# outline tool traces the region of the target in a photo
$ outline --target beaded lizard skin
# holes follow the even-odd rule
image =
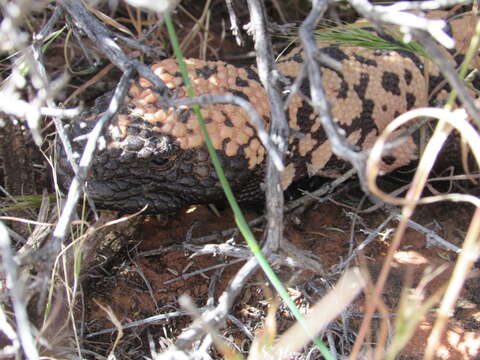
[[[190,204],[211,203],[223,198],[223,193],[205,147],[196,117],[190,108],[162,109],[157,103],[157,97],[151,89],[152,84],[141,77],[132,84],[123,109],[108,127],[95,157],[87,186],[90,195],[100,208],[134,212],[148,205],[147,212],[152,213],[174,212]],[[349,142],[361,149],[368,149],[385,126],[397,116],[413,108],[428,105],[431,91],[442,79],[434,64],[425,65],[426,60],[406,51],[374,50],[358,47],[325,46],[321,50],[342,64],[342,72],[322,67],[322,77],[327,97],[332,106],[332,114],[338,124],[342,127]],[[232,105],[210,105],[202,109],[208,130],[232,188],[240,201],[259,197],[265,153],[246,112]],[[329,142],[316,115],[300,95],[294,95],[287,112],[291,134],[282,181],[284,188],[298,178],[315,175],[334,177],[346,171],[350,165],[332,154]],[[220,61],[207,61],[188,59],[187,65],[196,95],[230,93],[248,100],[268,125],[269,117],[268,99],[254,68],[236,66]],[[403,144],[384,156],[383,170],[387,172],[408,164],[418,156],[415,137],[409,137]],[[186,96],[178,66],[174,59],[167,59],[153,65],[152,69],[178,97]],[[461,54],[468,44],[476,22],[473,16],[464,16],[448,22],[456,42],[456,49]],[[292,82],[300,72],[303,62],[301,49],[295,48],[277,62],[278,69]],[[83,134],[91,127],[101,110],[97,109],[84,116],[82,122],[74,122],[69,127],[69,134],[76,136]],[[68,186],[71,176],[68,163],[64,157],[60,159],[59,171],[61,182]],[[305,80],[301,92],[308,96],[308,85]],[[445,54],[455,61],[461,61],[464,57]],[[84,141],[73,145],[77,151],[81,149]]]

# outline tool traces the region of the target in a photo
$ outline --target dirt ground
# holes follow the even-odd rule
[[[119,321],[124,324],[161,314],[179,311],[178,296],[187,293],[198,307],[206,306],[210,286],[216,299],[243,262],[227,265],[235,259],[212,255],[192,256],[192,252],[181,246],[186,240],[190,243],[203,236],[212,235],[235,226],[229,209],[221,211],[219,217],[207,207],[198,207],[169,219],[145,218],[137,230],[135,239],[130,239],[107,264],[100,265],[87,281],[84,290],[86,348],[96,353],[108,354],[117,332],[95,335],[97,331],[114,328],[101,306],[111,308]],[[284,236],[296,246],[319,258],[327,274],[323,277],[308,270],[296,272],[282,267],[278,271],[300,309],[306,309],[326,292],[326,284],[333,285],[338,277],[333,268],[348,257],[349,246],[355,248],[388,216],[385,210],[379,210],[369,213],[360,213],[352,233],[352,215],[355,209],[345,203],[328,201],[310,208],[301,216],[289,216]],[[388,310],[393,328],[402,292],[409,283],[413,289],[434,270],[444,266],[444,271],[427,283],[422,295],[425,299],[447,283],[456,259],[456,254],[428,241],[424,233],[409,228],[396,255],[382,299]],[[437,359],[480,359],[480,285],[478,269],[474,269],[464,288],[441,344],[437,350]],[[234,311],[220,334],[239,350],[248,351],[251,342],[239,322],[255,335],[261,327],[267,311],[270,291],[263,275],[259,272],[249,282],[235,302]],[[473,210],[467,205],[447,203],[419,207],[414,220],[460,248]],[[166,346],[191,322],[190,316],[181,316],[125,330],[127,348],[115,351],[120,358],[128,358],[132,353],[149,355],[147,332]],[[378,275],[385,258],[397,222],[393,221],[386,226],[364,250],[362,256],[373,279]],[[402,353],[401,359],[421,359],[436,313],[432,309],[421,322],[414,335]],[[347,311],[353,339],[362,317],[365,299],[362,295]],[[281,306],[277,316],[278,331],[282,332],[294,323],[285,307]],[[231,245],[242,246],[245,242],[237,235],[234,239],[218,239],[218,244],[227,240]],[[207,271],[190,277],[191,272],[208,268],[218,264],[225,264],[225,268]],[[329,331],[340,331],[343,326],[338,319]],[[259,211],[251,210],[246,214],[249,219],[257,218]],[[255,228],[257,239],[262,239],[262,226]],[[375,320],[372,327],[373,332],[379,327],[379,321]],[[357,257],[349,265],[358,265]],[[349,348],[351,344],[337,345]]]

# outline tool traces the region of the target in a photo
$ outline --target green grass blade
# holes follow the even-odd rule
[[[289,297],[288,293],[270,266],[246,221],[237,202],[219,161],[206,127],[199,105],[193,105],[193,109],[200,124],[200,128],[203,134],[207,148],[217,175],[225,193],[227,199],[234,213],[236,223],[247,243],[262,269],[283,300],[287,305],[292,313],[312,340],[316,345],[318,349],[327,360],[333,360],[334,358],[324,344],[313,334],[311,334],[305,323],[303,315],[301,314],[293,300]],[[172,46],[185,84],[187,95],[194,98],[195,94],[189,78],[186,64],[178,42],[172,20],[169,14],[165,14],[165,21]]]
[[[319,30],[315,35],[319,40],[324,41],[328,44],[337,46],[350,47],[359,47],[380,50],[407,51],[429,59],[429,56],[420,44],[414,41],[411,41],[407,43],[402,41],[400,33],[390,32],[387,35],[391,36],[395,41],[395,42],[390,41],[381,37],[374,32],[354,24],[355,25],[337,27],[326,31]]]

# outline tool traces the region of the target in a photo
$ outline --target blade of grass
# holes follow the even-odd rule
[[[224,173],[209,135],[202,115],[200,110],[200,106],[197,104],[192,106],[200,125],[200,128],[204,137],[206,145],[214,167],[227,199],[234,213],[236,223],[239,229],[256,259],[268,278],[305,332],[310,337],[324,357],[328,360],[334,359],[328,349],[309,329],[302,314],[301,314],[293,300],[289,297],[288,293],[270,266],[246,221],[236,200],[226,177]],[[179,44],[170,14],[165,13],[165,21],[170,40],[184,81],[187,95],[194,98],[195,94],[189,78],[186,64],[182,53]]]
[[[315,34],[318,39],[337,46],[351,47],[355,46],[379,50],[386,50],[405,51],[422,56],[430,60],[430,56],[426,52],[421,45],[414,41],[408,43],[401,41],[401,35],[392,31],[387,32],[395,41],[388,40],[381,37],[374,32],[358,26],[365,26],[360,24],[353,24],[353,25],[337,27],[330,30],[324,31],[320,30]]]
[[[30,209],[39,208],[42,202],[42,195],[24,195],[20,196],[15,196],[10,198],[10,201],[6,201],[2,202],[2,209],[5,213],[10,211],[17,210]],[[55,200],[53,193],[49,195],[51,201]]]

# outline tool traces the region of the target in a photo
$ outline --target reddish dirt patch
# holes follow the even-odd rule
[[[206,207],[199,207],[194,211],[182,214],[175,218],[161,221],[155,218],[146,218],[137,231],[139,239],[123,247],[107,271],[108,276],[87,281],[85,289],[87,334],[113,326],[99,304],[110,307],[122,325],[155,315],[179,310],[177,299],[182,294],[190,295],[198,307],[206,306],[209,290],[216,269],[189,277],[192,272],[232,260],[222,256],[206,255],[194,257],[180,246],[187,239],[214,234],[234,226],[230,210],[223,210],[219,218]],[[352,235],[350,209],[328,202],[309,209],[294,225],[288,224],[285,232],[286,236],[295,246],[320,258],[326,272],[347,258],[350,246],[357,247],[366,237],[367,229],[373,229],[383,222],[387,215],[381,211],[360,215]],[[391,325],[394,325],[403,289],[407,283],[413,288],[419,285],[427,273],[444,265],[446,270],[428,283],[421,295],[420,304],[447,283],[456,257],[454,253],[428,244],[423,233],[409,229],[396,255],[383,295],[383,300],[391,316]],[[480,282],[474,270],[472,278],[468,280],[437,352],[438,359],[469,359],[480,358]],[[415,221],[431,229],[448,241],[460,247],[473,210],[467,206],[448,203],[426,206],[417,211]],[[231,313],[255,335],[261,327],[268,308],[268,286],[259,272],[244,288]],[[167,346],[192,321],[186,315],[127,330],[125,335],[137,339],[130,345],[146,355],[149,354],[146,338],[146,329]],[[281,268],[280,274],[295,300],[304,309],[321,297],[317,290],[325,279],[310,271],[297,272]],[[388,250],[391,238],[397,222],[391,222],[364,250],[362,255],[373,279],[378,276]],[[431,327],[435,319],[435,312],[431,309],[401,354],[401,359],[421,359]],[[250,342],[242,329],[233,322],[229,319],[222,335],[240,350],[248,351]],[[107,353],[116,334],[93,336],[86,347],[100,353]],[[216,300],[239,267],[239,263],[224,268],[213,291]],[[293,322],[290,313],[280,306],[277,316],[277,325],[280,332],[288,328]],[[354,315],[353,330],[358,329],[365,299],[361,296],[349,310]],[[238,244],[244,244],[238,236],[227,241]],[[373,334],[380,323],[374,320],[372,327]],[[253,219],[257,215],[251,211],[246,217]],[[337,279],[332,275],[328,280],[332,285]],[[262,233],[256,232],[257,238],[262,240]],[[123,355],[127,356],[128,350],[123,349]],[[358,264],[355,259],[351,265]]]

